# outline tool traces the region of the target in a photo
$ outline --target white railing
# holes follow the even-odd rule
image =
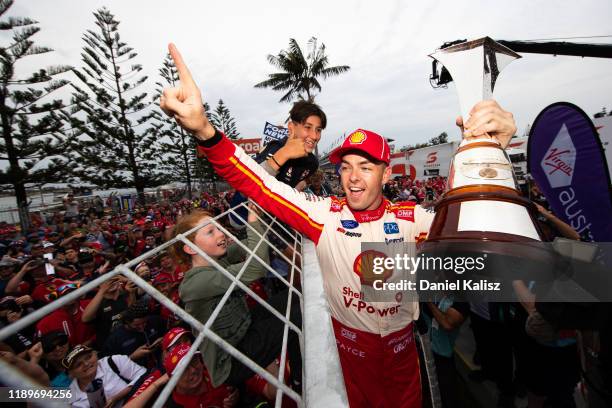
[[[302,239],[301,234],[288,230],[274,219],[268,223],[261,216],[257,217],[266,227],[265,234],[260,234],[243,219],[247,227],[251,229],[261,238],[254,249],[250,249],[236,238],[219,223],[219,219],[231,212],[242,219],[236,210],[248,204],[244,203],[203,223],[123,265],[119,266],[72,292],[48,304],[0,330],[0,341],[33,324],[55,310],[79,298],[88,292],[97,288],[104,282],[119,274],[124,275],[194,329],[198,334],[188,354],[180,362],[153,407],[163,407],[195,352],[205,338],[210,340],[277,388],[275,406],[280,408],[283,394],[292,399],[301,407],[308,406],[344,407],[348,405],[328,308],[323,289],[321,273],[312,242]],[[200,322],[136,274],[132,269],[142,261],[168,248],[178,241],[182,241],[233,282],[206,323]],[[284,323],[280,371],[277,378],[254,362],[210,329],[232,292],[237,286]],[[186,237],[211,223],[235,241],[247,254],[247,261],[235,277]],[[274,276],[288,287],[287,308],[283,316],[240,280],[249,262],[259,262]],[[297,334],[304,361],[302,391],[301,395],[285,384],[285,365],[289,328]],[[268,239],[268,234],[274,234],[293,250],[293,259],[287,258],[280,250],[276,251],[290,266],[289,281],[254,253],[264,243],[274,249],[274,245]],[[40,388],[27,377],[0,359],[0,380],[9,386]],[[294,295],[299,302],[303,318],[303,327],[298,327],[289,319]],[[297,272],[301,277],[304,294],[294,286]],[[279,228],[290,238],[291,243],[278,233]],[[300,268],[300,259],[304,260],[305,269]],[[260,214],[265,212],[259,208]],[[47,403],[39,405],[51,406]]]

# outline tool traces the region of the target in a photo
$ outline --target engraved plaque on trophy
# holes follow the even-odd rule
[[[536,242],[541,241],[539,229],[535,221],[535,207],[530,201],[520,195],[511,162],[497,140],[486,135],[481,137],[464,139],[461,143],[451,162],[448,181],[448,190],[436,207],[436,214],[427,242],[460,241]],[[496,81],[501,70],[514,59],[521,58],[518,54],[487,37],[459,44],[439,50],[430,56],[440,62],[450,73],[457,89],[464,121],[468,119],[470,109],[478,102],[491,98]]]

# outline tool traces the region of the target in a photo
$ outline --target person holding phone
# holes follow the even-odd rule
[[[0,326],[5,326],[15,322],[28,314],[28,310],[23,310],[27,305],[24,301],[25,297],[29,298],[29,296],[21,297],[17,298],[12,296],[6,296],[0,300]],[[35,332],[34,323],[3,340],[14,352],[22,357],[26,355],[27,350],[31,348],[34,344],[33,340]]]
[[[145,367],[150,368],[154,367],[159,361],[161,355],[161,351],[155,341],[163,336],[167,329],[162,319],[156,315],[150,315],[147,305],[143,301],[138,301],[130,306],[122,315],[123,324],[119,325],[108,337],[104,343],[102,350],[103,355],[123,354],[129,356],[132,360]]]
[[[98,290],[83,312],[81,319],[83,323],[92,323],[96,328],[96,348],[101,349],[105,341],[114,330],[121,325],[122,319],[122,313],[127,309],[130,304],[128,295],[123,288],[123,284],[128,280],[124,277],[118,275],[101,284]]]

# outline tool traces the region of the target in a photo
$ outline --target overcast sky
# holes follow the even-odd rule
[[[265,121],[282,123],[291,105],[278,103],[282,93],[252,87],[276,70],[266,62],[266,56],[287,47],[289,38],[294,38],[304,47],[312,35],[325,43],[331,65],[350,65],[349,73],[323,81],[322,93],[315,98],[328,114],[328,125],[320,145],[324,150],[333,140],[358,127],[369,129],[395,139],[397,147],[426,141],[444,131],[456,138],[460,137],[453,123],[460,110],[454,88],[433,90],[430,85],[431,61],[428,55],[446,41],[477,38],[487,35],[495,39],[520,40],[566,37],[612,35],[612,4],[609,0],[551,1],[369,1],[308,0],[300,3],[287,1],[236,1],[32,0],[18,0],[7,15],[30,17],[40,22],[41,32],[34,37],[37,44],[52,47],[56,51],[45,56],[29,57],[39,67],[45,64],[67,64],[80,67],[81,37],[86,29],[96,29],[91,11],[106,6],[121,23],[119,29],[122,39],[140,54],[134,61],[142,64],[150,78],[147,84],[152,90],[169,41],[177,44],[202,91],[204,99],[213,105],[222,97],[235,118],[242,137],[261,137]],[[521,133],[548,104],[559,101],[573,102],[591,115],[603,107],[612,108],[612,60],[523,54],[523,58],[510,64],[501,74],[494,96],[502,106],[514,113]],[[612,43],[612,37],[572,41]]]

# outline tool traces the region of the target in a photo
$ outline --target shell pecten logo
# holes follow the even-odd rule
[[[393,273],[393,268],[383,268],[383,273],[376,273],[374,270],[375,258],[387,258],[386,254],[382,252],[373,250],[368,250],[359,254],[354,261],[353,266],[353,272],[359,276],[362,285],[372,286],[375,280],[382,280],[384,283]]]
[[[351,144],[361,144],[367,139],[367,135],[364,132],[360,131],[355,131],[349,136],[349,140]]]

